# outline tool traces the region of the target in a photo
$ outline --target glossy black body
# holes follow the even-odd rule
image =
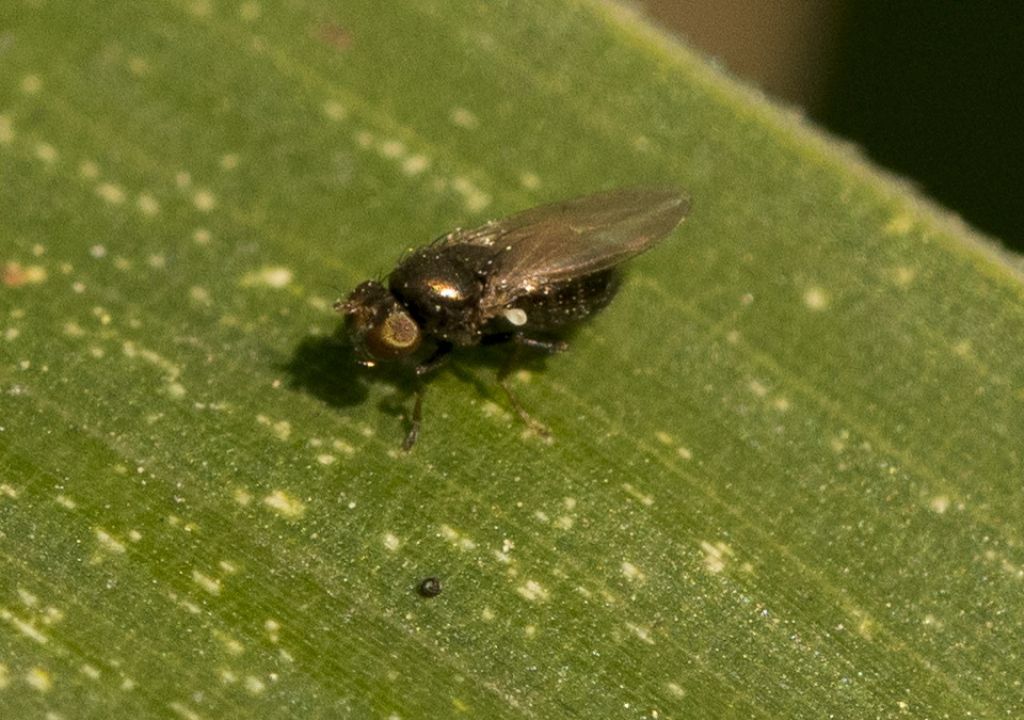
[[[551,351],[565,348],[558,335],[609,304],[619,286],[618,265],[651,247],[673,230],[689,211],[688,199],[674,189],[636,188],[606,192],[538,207],[468,230],[456,230],[405,256],[384,282],[370,280],[359,285],[336,309],[345,314],[346,327],[360,362],[369,367],[384,361],[404,360],[413,363],[418,376],[431,371],[455,348],[507,341]],[[406,449],[415,442],[423,393],[417,395],[412,428],[405,442]],[[503,384],[514,407],[527,422],[531,422],[508,388]]]

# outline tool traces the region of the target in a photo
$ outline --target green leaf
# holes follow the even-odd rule
[[[1024,554],[1021,433],[1024,428],[1024,303],[1019,266],[899,184],[734,83],[618,6],[605,3],[272,2],[213,0],[118,3],[11,1],[0,12],[0,554],[0,706],[3,717],[358,718],[638,718],[1015,717],[1023,714]],[[524,405],[553,431],[551,444],[524,430],[493,380],[500,354],[472,353],[430,381],[420,445],[401,454],[410,385],[400,374],[356,369],[330,303],[437,234],[551,200],[645,182],[688,189],[693,215],[670,239],[635,261],[617,301],[572,337],[568,353],[527,363],[513,382]],[[442,595],[425,599],[416,587],[428,575],[442,580]]]

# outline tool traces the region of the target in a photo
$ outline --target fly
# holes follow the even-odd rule
[[[344,315],[346,328],[360,363],[368,367],[386,361],[407,361],[419,378],[442,365],[455,348],[504,342],[554,352],[566,349],[559,334],[609,304],[619,286],[618,264],[653,247],[682,221],[689,209],[688,197],[673,189],[629,187],[541,206],[471,229],[457,229],[410,253],[382,282],[371,280],[359,284],[346,300],[335,303],[335,309]],[[524,410],[506,382],[514,352],[497,378],[515,410],[527,425],[547,434]],[[416,443],[422,420],[423,385],[417,391],[411,426],[402,446],[407,451]]]

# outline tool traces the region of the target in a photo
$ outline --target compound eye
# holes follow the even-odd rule
[[[409,314],[402,310],[393,309],[386,317],[369,331],[365,338],[365,347],[373,357],[382,360],[396,359],[411,354],[419,347],[422,337],[420,328]]]

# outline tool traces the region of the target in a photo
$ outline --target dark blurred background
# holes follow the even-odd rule
[[[769,95],[800,107],[817,123],[860,146],[865,154],[877,163],[913,181],[925,193],[956,212],[975,227],[1002,240],[1007,247],[1024,250],[1024,2],[987,2],[979,0],[699,0],[638,0],[648,13],[699,49],[717,59],[734,74],[762,88]]]

